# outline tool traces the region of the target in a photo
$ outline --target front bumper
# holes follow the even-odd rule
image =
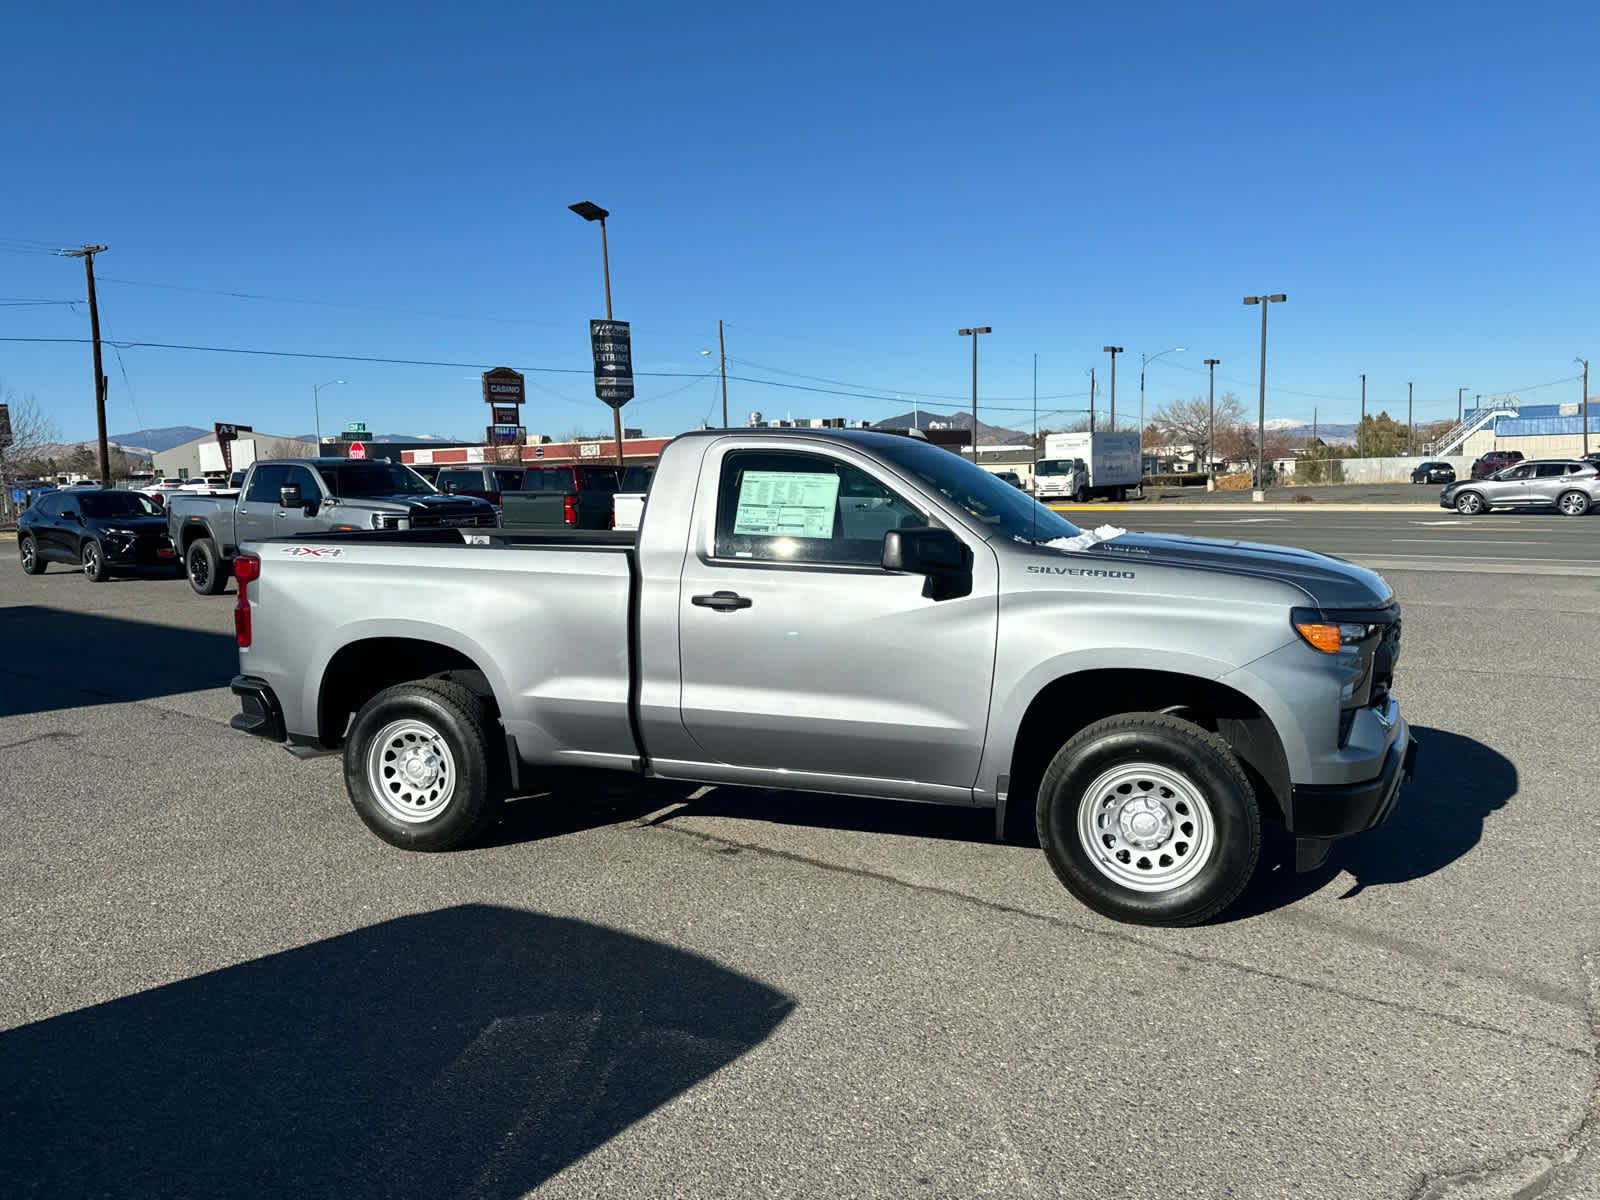
[[[108,565],[123,567],[146,566],[172,566],[177,564],[178,560],[169,535],[164,534],[143,534],[132,536],[111,534],[101,539],[105,559]]]
[[[1401,785],[1413,777],[1418,744],[1404,724],[1390,747],[1378,777],[1360,783],[1333,786],[1295,785],[1292,790],[1291,830],[1297,838],[1324,841],[1350,836],[1374,828],[1386,818],[1394,807]]]
[[[287,736],[281,707],[271,687],[263,680],[243,675],[232,678],[230,689],[241,701],[242,711],[231,718],[229,723],[231,728],[264,737],[277,742],[284,742]]]

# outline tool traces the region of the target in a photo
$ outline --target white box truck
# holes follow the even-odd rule
[[[1139,434],[1133,433],[1097,432],[1049,433],[1045,440],[1045,457],[1034,464],[1035,496],[1041,500],[1069,499],[1082,503],[1096,497],[1123,500],[1127,491],[1141,484]]]

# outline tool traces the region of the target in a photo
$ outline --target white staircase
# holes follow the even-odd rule
[[[1468,437],[1501,416],[1517,416],[1521,402],[1515,398],[1494,400],[1490,405],[1480,407],[1466,414],[1463,420],[1427,448],[1427,454],[1441,456],[1457,453]]]

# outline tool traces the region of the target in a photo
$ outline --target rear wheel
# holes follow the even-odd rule
[[[1584,491],[1572,490],[1561,494],[1558,500],[1557,507],[1562,514],[1570,516],[1582,516],[1589,510],[1591,503],[1588,496]]]
[[[214,544],[209,538],[202,538],[192,542],[185,554],[185,570],[192,588],[198,595],[218,595],[226,588],[228,575]]]
[[[88,580],[97,583],[106,581],[109,577],[110,572],[105,560],[103,548],[96,540],[85,540],[80,549],[80,559],[83,573]]]
[[[344,774],[348,794],[361,820],[381,839],[403,849],[443,852],[469,843],[488,829],[497,817],[505,789],[503,762],[488,704],[464,686],[441,680],[419,680],[388,688],[370,699],[355,716],[344,750]]]
[[[1104,719],[1084,729],[1065,744],[1047,768],[1038,790],[1037,827],[1041,845],[1057,877],[1077,898],[1096,911],[1115,920],[1147,925],[1186,926],[1209,920],[1235,900],[1254,872],[1260,849],[1260,819],[1252,786],[1229,746],[1221,738],[1179,718],[1153,713],[1133,713]]]
[[[1457,496],[1455,500],[1455,508],[1460,514],[1470,516],[1475,515],[1488,510],[1480,494],[1474,491],[1466,491]]]
[[[33,537],[29,535],[22,535],[19,539],[19,552],[22,569],[25,574],[34,575],[42,573],[45,568],[45,564],[38,551],[37,545]]]

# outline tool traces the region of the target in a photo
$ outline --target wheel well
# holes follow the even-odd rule
[[[487,676],[468,656],[450,648],[417,639],[401,638],[373,638],[349,644],[338,651],[327,665],[318,696],[318,740],[327,748],[341,744],[351,716],[375,694],[397,684],[424,678],[444,678],[461,684],[487,701],[493,716],[499,713]]]
[[[1262,814],[1283,820],[1290,789],[1287,759],[1275,729],[1260,708],[1243,693],[1208,680],[1173,672],[1110,669],[1082,672],[1053,681],[1034,697],[1021,723],[1014,746],[1007,795],[1007,810],[1019,815],[1033,811],[1038,785],[1051,759],[1067,740],[1096,720],[1127,712],[1167,712],[1222,736],[1238,756],[1255,789]]]

